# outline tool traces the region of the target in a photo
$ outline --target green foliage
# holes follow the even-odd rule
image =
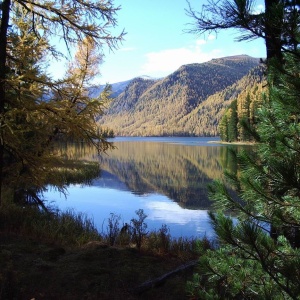
[[[223,183],[215,183],[212,189],[212,196],[217,207],[222,210],[234,210],[237,215],[237,223],[222,214],[216,215],[211,214],[211,219],[221,247],[218,251],[210,252],[202,260],[201,275],[195,277],[195,281],[190,283],[189,287],[192,294],[199,295],[200,299],[210,299],[213,290],[217,291],[217,296],[226,299],[241,297],[245,299],[298,299],[300,295],[299,280],[300,255],[299,230],[300,224],[299,201],[300,147],[299,138],[300,134],[299,119],[300,115],[299,104],[300,85],[298,73],[300,62],[297,56],[287,55],[285,59],[284,72],[279,71],[276,67],[269,69],[269,93],[264,97],[265,101],[258,113],[260,121],[257,131],[261,142],[250,152],[243,151],[237,156],[240,169],[239,175],[226,177],[238,188],[239,198],[233,197]]]
[[[238,102],[238,110],[241,126],[239,132],[241,139],[248,139],[250,133],[259,143],[250,153],[243,152],[236,156],[240,171],[236,174],[226,173],[228,181],[215,183],[211,189],[213,199],[221,212],[210,216],[221,247],[216,251],[207,253],[201,260],[201,267],[188,287],[191,295],[201,299],[299,299],[300,295],[299,281],[300,253],[300,216],[299,209],[300,191],[299,187],[300,167],[299,119],[300,115],[299,104],[300,85],[299,76],[299,3],[291,1],[265,1],[265,11],[259,14],[253,14],[251,7],[254,1],[237,1],[211,1],[202,14],[198,15],[190,8],[191,16],[197,20],[197,30],[202,32],[227,28],[235,28],[244,29],[245,34],[240,39],[247,39],[255,37],[262,37],[266,40],[268,88],[261,97],[262,104],[251,106],[251,95],[247,94]],[[239,197],[233,197],[228,190],[228,184],[235,185]],[[236,222],[224,215],[224,210],[235,211]]]
[[[258,117],[258,111],[262,105],[263,101],[263,96],[262,94],[265,89],[264,86],[266,86],[266,82],[262,81],[250,86],[237,97],[231,104],[227,109],[222,117],[218,129],[219,127],[220,136],[222,140],[227,142],[242,141],[253,141],[258,138],[256,132],[257,126],[259,122]]]
[[[189,282],[188,287],[191,294],[199,299],[233,299],[237,298],[248,299],[296,299],[299,295],[300,290],[298,286],[299,250],[292,249],[283,237],[278,240],[278,244],[256,224],[252,222],[241,222],[237,225],[233,225],[232,220],[221,215],[214,217],[214,225],[217,233],[222,243],[220,248],[216,250],[207,252],[199,261],[199,269],[202,275],[198,274],[194,275],[193,281]]]
[[[111,102],[106,112],[99,120],[100,125],[104,124],[113,129],[116,135],[131,136],[214,136],[218,135],[217,126],[223,111],[231,102],[233,98],[248,86],[253,84],[262,75],[256,70],[246,74],[259,64],[259,60],[245,55],[215,59],[206,63],[185,65],[167,77],[159,80],[147,80],[139,78],[132,80],[123,92]]]
[[[199,260],[199,266],[206,275],[205,279],[198,274],[194,274],[193,282],[189,282],[187,286],[187,292],[198,299],[286,299],[286,294],[280,291],[270,276],[262,269],[260,264],[254,259],[241,255],[238,250],[230,248],[223,247],[220,249],[208,252]]]
[[[238,139],[237,126],[238,122],[237,109],[237,102],[235,99],[229,106],[226,110],[219,124],[219,129],[221,140],[224,141],[228,142],[235,141]]]

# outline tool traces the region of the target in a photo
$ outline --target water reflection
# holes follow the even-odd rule
[[[101,166],[101,175],[92,181],[92,186],[70,186],[68,200],[59,202],[59,207],[63,209],[67,207],[74,207],[79,211],[86,212],[93,215],[96,223],[103,227],[103,220],[113,212],[121,215],[125,223],[134,217],[134,211],[140,208],[144,209],[147,215],[147,222],[150,229],[157,229],[163,224],[167,224],[174,236],[200,236],[205,234],[209,236],[213,234],[208,221],[207,212],[211,205],[207,192],[207,184],[213,180],[222,177],[223,167],[234,169],[236,168],[230,159],[228,147],[215,144],[206,144],[209,139],[197,138],[121,138],[114,141],[116,148],[99,158],[92,148],[88,148],[83,145],[73,145],[63,146],[58,150],[65,154],[66,158],[80,157],[87,160],[100,160]],[[57,194],[49,192],[47,196],[51,200],[57,198]]]
[[[211,205],[207,195],[207,184],[213,180],[222,176],[222,167],[220,161],[221,151],[227,147],[216,146],[214,147],[208,146],[194,147],[185,145],[177,144],[154,142],[123,142],[121,143],[115,143],[118,148],[105,155],[101,162],[101,169],[107,171],[102,176],[115,176],[133,192],[140,195],[151,193],[157,193],[165,195],[172,200],[179,203],[181,207],[196,208],[207,208]]]
[[[97,187],[92,186],[88,188],[76,185],[71,187],[69,192],[67,200],[61,195],[50,191],[47,196],[48,200],[56,199],[60,209],[65,210],[73,207],[77,211],[82,212],[93,218],[97,227],[100,232],[105,232],[107,225],[107,221],[111,212],[121,216],[122,223],[130,223],[130,221],[135,215],[135,211],[142,208],[147,215],[146,221],[149,230],[158,230],[162,224],[167,224],[173,237],[201,237],[205,235],[211,238],[214,234],[208,219],[207,210],[194,210],[184,209],[174,202],[165,196],[160,194],[149,194],[141,196],[137,196],[125,190],[125,191],[106,188],[100,189]]]

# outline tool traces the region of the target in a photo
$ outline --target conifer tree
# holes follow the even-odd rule
[[[300,40],[294,26],[299,26],[298,1],[266,1],[265,22],[274,18],[270,23],[265,23],[267,33],[272,26],[275,32],[268,37],[267,49],[268,67],[267,73],[268,89],[263,96],[263,103],[257,112],[258,121],[255,138],[260,141],[251,152],[243,151],[237,155],[238,173],[226,172],[226,181],[216,181],[210,188],[210,194],[215,203],[216,212],[209,215],[220,246],[214,251],[208,251],[200,260],[199,272],[188,285],[191,295],[200,299],[299,299],[300,295],[300,206],[300,145],[299,141],[300,133],[299,119],[300,115],[300,88],[299,71],[300,65],[298,45]],[[227,186],[235,187],[237,194],[232,196]],[[235,219],[225,214],[225,212],[234,212]],[[249,4],[249,1],[234,1],[235,5],[239,3]],[[240,16],[242,20],[246,16],[245,12]],[[278,23],[275,29],[274,19]]]
[[[238,122],[237,115],[237,101],[233,101],[230,106],[229,108],[228,127],[228,141],[236,141],[237,139],[238,134],[237,133],[237,120]]]
[[[238,162],[240,167],[239,174],[227,173],[227,183],[235,186],[239,197],[231,197],[224,183],[216,182],[211,188],[211,197],[216,201],[215,206],[221,212],[217,214],[210,213],[213,226],[217,235],[220,245],[219,250],[208,252],[200,261],[201,276],[196,274],[193,282],[190,286],[192,293],[202,299],[213,299],[214,294],[216,298],[231,299],[296,299],[300,297],[299,275],[300,261],[300,205],[300,145],[299,141],[300,133],[299,120],[300,116],[299,101],[300,89],[299,72],[300,62],[297,56],[286,55],[285,60],[285,73],[280,73],[277,68],[270,70],[269,83],[276,75],[276,81],[281,80],[279,85],[270,84],[269,93],[265,95],[264,105],[259,112],[260,121],[258,132],[261,142],[256,146],[258,150],[251,153],[244,152],[238,155]],[[236,213],[238,222],[234,222],[232,218],[224,215],[222,211],[232,211]]]
[[[102,112],[103,103],[109,98],[109,87],[97,98],[89,99],[89,82],[98,72],[98,67],[102,59],[102,48],[104,44],[114,50],[123,37],[123,32],[118,36],[111,35],[110,29],[117,24],[115,16],[119,8],[115,7],[110,0],[96,1],[81,1],[75,0],[53,1],[41,1],[5,0],[1,2],[0,51],[0,206],[2,201],[4,188],[26,191],[42,188],[53,169],[58,162],[54,158],[52,147],[53,140],[60,138],[84,141],[95,146],[101,152],[110,146],[102,136],[98,134],[95,121]],[[49,61],[67,57],[54,46],[57,39],[62,40],[71,55],[73,47],[78,47],[74,60],[70,62],[65,75],[62,79],[54,80],[47,72]]]
[[[237,114],[237,102],[235,99],[229,106],[226,110],[220,122],[219,127],[220,136],[223,141],[230,142],[237,141],[238,136],[237,131],[237,125],[238,121]]]
[[[222,118],[219,123],[218,129],[220,134],[221,140],[224,141],[228,142],[229,141],[228,132],[228,111],[226,110]]]

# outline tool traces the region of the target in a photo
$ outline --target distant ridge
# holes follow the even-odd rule
[[[112,88],[112,92],[111,96],[112,98],[116,98],[118,95],[122,93],[129,84],[131,82],[139,78],[147,80],[159,80],[157,79],[147,75],[143,75],[141,76],[135,77],[135,78],[120,82],[110,84]],[[90,89],[90,96],[93,97],[97,97],[104,89],[106,85],[102,85],[98,86],[92,86]]]
[[[255,58],[245,55],[238,55],[215,59],[201,64],[195,63],[182,66],[167,77],[160,79],[154,79],[142,76],[119,84],[119,92],[111,103],[105,114],[99,121],[99,125],[112,128],[117,136],[159,136],[172,135],[213,136],[218,134],[217,128],[220,117],[224,110],[239,93],[249,85],[260,81],[262,76],[262,69],[259,58]]]
[[[124,81],[111,84],[112,88],[112,92],[111,97],[115,98],[116,97],[121,93],[122,93],[131,80],[126,80],[128,81]],[[104,89],[106,85],[101,85],[99,86],[94,86],[90,88],[90,97],[97,97]]]

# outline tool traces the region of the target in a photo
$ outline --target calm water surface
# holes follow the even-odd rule
[[[128,223],[135,216],[135,211],[141,208],[148,216],[146,220],[149,230],[159,229],[165,223],[170,229],[171,236],[200,237],[205,236],[213,237],[213,232],[209,223],[207,213],[211,205],[207,195],[207,184],[213,180],[221,177],[224,168],[233,168],[230,161],[228,147],[218,144],[219,138],[195,138],[185,137],[155,138],[121,137],[113,139],[116,149],[110,151],[105,155],[99,157],[93,152],[82,147],[73,146],[68,151],[68,157],[78,156],[88,160],[99,160],[101,164],[101,171],[98,178],[94,179],[91,185],[72,185],[68,188],[67,198],[50,189],[45,195],[47,201],[53,203],[60,209],[73,209],[79,212],[83,212],[94,219],[96,225],[100,231],[106,231],[107,221],[111,212],[121,216],[121,222]]]

